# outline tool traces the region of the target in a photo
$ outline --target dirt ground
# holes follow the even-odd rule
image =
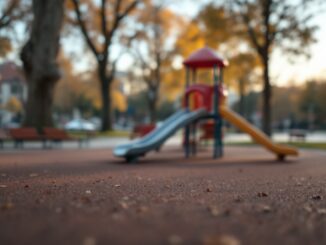
[[[227,147],[224,159],[213,160],[209,150],[199,152],[198,156],[185,160],[181,149],[163,148],[161,152],[150,154],[137,163],[125,164],[123,160],[114,158],[110,149],[66,150],[32,150],[5,152],[0,152],[0,244],[79,244],[83,245],[114,244],[225,244],[229,245],[246,244],[326,244],[326,151],[301,151],[300,157],[290,159],[285,162],[277,162],[273,155],[258,147]]]

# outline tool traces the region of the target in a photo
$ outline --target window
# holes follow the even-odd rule
[[[9,90],[11,90],[11,94],[16,95],[21,95],[22,93],[22,89],[20,85],[21,84],[16,83],[12,83],[11,85],[11,89]]]

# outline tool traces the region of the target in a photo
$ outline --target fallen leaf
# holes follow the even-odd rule
[[[47,195],[51,195],[52,193],[52,191],[50,190],[46,190],[44,193]]]
[[[266,197],[269,195],[267,193],[263,192],[258,192],[257,195],[259,197]]]
[[[259,208],[261,212],[266,213],[268,213],[272,211],[272,208],[268,205],[261,205]]]
[[[95,238],[93,237],[86,237],[83,241],[82,245],[96,245],[96,243],[97,243]]]
[[[314,200],[322,200],[322,197],[319,195],[313,195],[311,198]]]
[[[122,214],[118,212],[114,212],[112,215],[112,219],[118,221],[120,221],[124,219],[123,215]]]
[[[226,216],[230,216],[231,214],[231,210],[229,209],[225,209],[227,210],[224,210],[223,214]]]
[[[82,203],[88,204],[91,203],[91,199],[90,198],[86,196],[82,196],[80,199]]]
[[[169,244],[181,244],[183,241],[181,237],[177,235],[173,235],[169,236],[168,240]]]
[[[125,202],[121,202],[119,203],[122,208],[124,209],[128,209],[129,205]]]
[[[324,208],[320,208],[322,209],[317,209],[317,213],[319,214],[326,215],[326,209]]]
[[[115,184],[114,187],[118,187],[117,188],[122,186],[119,184]]]
[[[305,205],[303,208],[309,213],[311,213],[313,210],[311,206],[309,205]]]
[[[144,213],[148,211],[149,209],[149,208],[145,206],[141,206],[137,208],[137,212],[140,213]]]
[[[215,206],[210,206],[209,205],[208,210],[212,215],[213,216],[218,216],[220,214],[220,210]]]
[[[13,208],[14,206],[12,202],[7,202],[3,204],[2,203],[1,208],[3,210],[8,210]]]
[[[243,200],[240,196],[236,196],[234,200],[236,202],[242,202]]]
[[[240,245],[241,243],[237,238],[231,235],[217,235],[209,237],[208,237],[204,239],[204,245]]]

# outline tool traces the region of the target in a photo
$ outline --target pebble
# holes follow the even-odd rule
[[[266,197],[269,195],[267,193],[263,192],[258,192],[257,195],[259,197]]]
[[[321,208],[323,209],[317,209],[317,213],[319,214],[326,215],[326,208]]]
[[[260,210],[265,213],[270,213],[272,210],[270,206],[266,205],[261,205]]]
[[[8,210],[13,208],[14,206],[12,202],[7,202],[3,204],[2,203],[1,208],[3,210]]]
[[[204,240],[203,244],[206,245],[240,245],[241,243],[237,238],[231,235],[219,235],[215,236],[208,237],[205,239]]]
[[[322,197],[319,195],[313,195],[311,198],[311,199],[316,200],[322,200]]]
[[[215,206],[210,206],[209,205],[208,210],[212,215],[213,216],[218,216],[220,214],[220,210]]]
[[[96,245],[96,243],[97,243],[95,238],[93,237],[87,237],[83,240],[82,245]]]
[[[169,236],[168,240],[169,244],[173,244],[171,245],[178,244],[182,244],[183,242],[182,238],[180,236],[176,235],[173,235]]]
[[[149,208],[145,206],[141,206],[137,208],[137,212],[139,213],[143,213],[147,212]]]

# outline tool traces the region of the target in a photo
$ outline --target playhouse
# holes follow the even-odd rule
[[[205,108],[208,113],[205,117],[201,118],[201,120],[206,120],[211,119],[211,123],[207,122],[203,126],[204,130],[206,127],[206,133],[211,127],[214,135],[213,157],[215,158],[223,156],[222,127],[222,121],[219,112],[218,105],[224,102],[225,96],[223,88],[223,70],[229,63],[214,52],[214,51],[207,47],[205,47],[193,53],[183,62],[186,69],[186,76],[185,101],[184,105],[188,111],[190,108],[190,99],[193,99],[193,109]],[[187,158],[191,154],[196,154],[196,140],[197,122],[195,122],[191,125],[187,125],[185,129],[185,140],[184,138],[185,154]],[[202,84],[197,83],[197,69],[212,69],[213,73],[212,80],[212,85]]]

